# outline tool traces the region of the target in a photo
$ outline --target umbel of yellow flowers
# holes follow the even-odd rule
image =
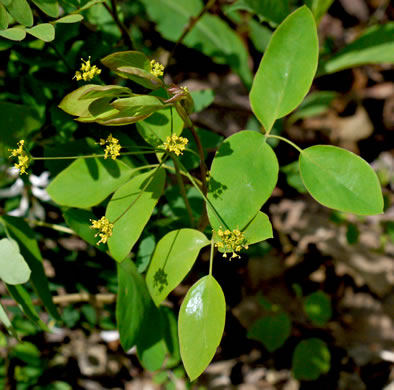
[[[175,134],[172,134],[172,136],[168,136],[162,147],[166,150],[170,152],[174,152],[177,156],[182,155],[188,142],[188,139],[183,137],[179,137]]]
[[[14,164],[14,167],[20,170],[20,175],[25,174],[27,174],[26,169],[28,168],[30,161],[30,159],[28,155],[24,149],[24,140],[20,140],[17,144],[18,148],[14,149],[8,149],[9,152],[11,152],[10,158],[12,157],[16,157],[18,158],[18,162]]]
[[[164,66],[158,62],[154,61],[156,60],[151,60],[150,63],[150,73],[156,77],[163,76],[164,72]]]
[[[94,220],[90,219],[90,222],[93,224],[89,227],[92,229],[97,229],[100,231],[99,232],[95,234],[95,237],[99,236],[101,238],[100,239],[97,243],[98,246],[101,243],[107,243],[108,240],[112,235],[113,226],[105,216],[104,216],[99,220]]]
[[[90,55],[87,61],[81,58],[82,63],[81,66],[80,71],[76,71],[74,78],[78,81],[82,80],[87,81],[88,81],[92,80],[95,76],[100,74],[101,73],[101,69],[100,69],[95,65],[91,66],[90,59]]]
[[[105,151],[104,159],[106,159],[110,156],[114,161],[120,154],[120,149],[122,148],[120,144],[118,139],[114,137],[110,134],[105,141],[105,139],[100,139],[100,145],[104,146],[105,144],[106,146],[104,151]]]
[[[215,247],[219,248],[224,250],[223,257],[227,257],[227,252],[232,252],[232,257],[231,255],[230,261],[232,258],[241,257],[236,253],[244,249],[248,250],[248,245],[246,244],[246,240],[243,233],[239,229],[235,229],[231,232],[228,228],[224,231],[220,228],[217,233],[221,241],[215,242]]]

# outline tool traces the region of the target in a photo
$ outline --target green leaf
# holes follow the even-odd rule
[[[158,170],[154,170],[138,175],[118,189],[110,200],[106,210],[106,217],[114,224],[113,233],[108,242],[109,249],[114,259],[120,262],[126,257],[139,238],[153,211],[163,191],[165,180],[165,170],[161,168]]]
[[[81,15],[79,14],[75,14],[73,15],[68,15],[58,19],[55,22],[57,25],[58,23],[63,24],[67,24],[76,23],[81,21],[85,18]]]
[[[127,351],[135,345],[139,337],[142,327],[145,318],[149,312],[152,302],[144,280],[140,274],[138,273],[134,264],[130,259],[126,259],[122,263],[118,263],[117,267],[118,271],[118,283],[119,283],[116,308],[116,316],[117,324],[120,336],[120,341],[124,350]]]
[[[86,90],[80,95],[79,100],[93,99],[97,99],[105,97],[109,97],[113,98],[114,97],[127,96],[132,95],[132,91],[129,88],[116,85],[106,85],[104,86],[100,85],[96,85]]]
[[[170,355],[166,362],[166,367],[170,368],[178,366],[181,359],[179,345],[178,332],[178,328],[177,319],[174,313],[170,308],[163,306],[159,308],[162,314],[164,329],[164,336],[165,342],[169,355]]]
[[[303,150],[300,154],[299,160],[301,177],[309,193],[320,203],[327,207],[360,215],[375,215],[383,212],[383,198],[379,181],[376,174],[366,161],[349,151],[333,146],[317,145]]]
[[[289,316],[285,313],[279,313],[266,316],[258,320],[253,324],[248,333],[248,337],[255,340],[260,341],[269,352],[272,352],[279,348],[283,345],[290,335],[291,329],[291,322]]]
[[[28,264],[31,270],[30,280],[35,290],[48,311],[54,319],[60,320],[57,308],[53,302],[51,292],[50,292],[48,280],[45,274],[43,266],[43,261],[34,232],[25,221],[21,218],[14,217],[5,215],[0,218],[0,221],[6,224],[7,230],[12,238],[17,241],[22,255]]]
[[[144,316],[144,320],[141,327],[139,335],[136,341],[137,351],[137,355],[142,366],[149,371],[156,371],[162,367],[167,351],[164,339],[164,325],[162,315],[158,308],[155,307],[151,301],[147,314]]]
[[[10,335],[13,335],[17,337],[16,331],[15,330],[12,325],[4,308],[0,302],[0,320],[3,324],[4,326],[7,330]]]
[[[86,93],[94,88],[102,87],[94,84],[87,84],[73,91],[65,96],[60,103],[58,107],[67,113],[76,116],[85,117],[90,115],[89,110],[89,105],[98,98],[85,99],[81,100],[81,97]]]
[[[55,30],[52,24],[46,23],[42,24],[40,24],[28,29],[26,29],[26,32],[41,40],[45,42],[49,42],[54,40],[55,36]]]
[[[32,0],[32,2],[46,14],[51,17],[53,18],[57,18],[59,14],[59,5],[57,0]]]
[[[270,131],[276,119],[283,117],[296,108],[301,102],[307,93],[310,87],[317,68],[318,54],[319,47],[315,21],[311,12],[307,7],[303,6],[288,16],[274,33],[257,71],[250,94],[250,100],[253,111],[264,127],[266,131]]]
[[[140,121],[136,124],[138,131],[147,143],[155,147],[163,144],[166,140],[167,136],[169,136],[173,133],[177,135],[181,135],[184,125],[184,123],[175,109],[169,107],[155,113],[147,119]]]
[[[61,205],[72,207],[85,208],[94,206],[100,203],[109,195],[128,180],[131,177],[133,170],[124,163],[118,160],[93,158],[87,159],[78,159],[57,175],[47,188],[47,192],[55,202]]]
[[[205,14],[195,25],[190,32],[185,38],[182,43],[186,46],[200,51],[217,63],[230,65],[248,87],[251,83],[252,75],[248,65],[248,53],[244,45],[238,36],[225,22],[215,15],[209,14]],[[156,28],[163,37],[171,41],[176,42],[183,32],[184,27],[189,23],[190,18],[197,16],[204,6],[201,0],[191,0],[180,2],[176,0],[142,0],[150,19],[156,23]]]
[[[0,30],[4,30],[7,29],[9,21],[9,17],[7,12],[4,6],[0,2]]]
[[[128,114],[131,116],[135,116],[150,115],[154,112],[167,107],[157,97],[149,95],[135,95],[135,96],[117,99],[111,103],[111,106],[119,110],[127,109]]]
[[[272,32],[267,26],[263,25],[255,20],[251,18],[249,21],[249,32],[250,38],[253,44],[258,51],[264,52],[268,46],[270,40],[272,36]]]
[[[273,237],[272,226],[267,215],[263,212],[259,211],[255,218],[246,226],[244,232],[243,232],[248,245],[250,245]]]
[[[142,239],[140,243],[136,257],[136,266],[139,273],[144,273],[148,266],[156,244],[155,238],[153,234],[151,234]]]
[[[24,287],[20,285],[13,286],[11,285],[7,285],[7,288],[13,298],[18,302],[21,307],[23,311],[29,319],[43,330],[46,331],[50,331],[46,325],[40,318],[35,308],[30,295]]]
[[[345,47],[332,57],[320,64],[318,72],[318,75],[329,74],[342,70],[368,64],[379,64],[383,63],[394,64],[394,42],[393,38],[394,32],[394,22],[389,22],[385,24],[373,26],[366,30],[360,37],[350,44]]]
[[[316,380],[320,375],[328,372],[330,368],[330,363],[331,357],[330,352],[325,342],[316,338],[312,338],[310,339],[301,341],[296,347],[293,355],[292,364],[293,375],[296,379],[303,380]]]
[[[155,250],[147,273],[146,280],[147,286],[153,300],[157,306],[163,301],[172,290],[180,284],[192,267],[201,249],[210,243],[204,234],[196,230],[190,229],[179,229],[171,232],[165,235],[158,243]]]
[[[8,28],[10,29],[2,30],[0,32],[0,37],[15,41],[19,41],[23,40],[26,36],[26,32],[24,29],[20,28]]]
[[[4,156],[9,156],[8,148],[6,147],[14,148],[20,139],[25,139],[27,135],[34,130],[38,130],[41,126],[43,122],[36,110],[26,105],[22,105],[6,102],[0,102],[0,121],[2,125],[0,128],[0,157]]]
[[[191,91],[190,94],[193,100],[194,104],[194,112],[200,112],[202,111],[209,106],[210,106],[213,101],[214,101],[215,95],[214,91],[211,89],[201,89],[203,90],[199,90]]]
[[[276,184],[278,176],[278,164],[275,154],[271,148],[265,141],[265,137],[260,133],[253,131],[242,131],[226,139],[222,144],[216,154],[212,164],[207,197],[213,207],[222,219],[217,218],[211,206],[207,203],[207,208],[209,220],[214,230],[218,230],[220,226],[231,229],[237,228],[241,230],[254,218],[262,206],[271,194]]]
[[[80,209],[73,209],[71,208],[64,211],[63,214],[65,220],[68,226],[73,230],[83,239],[90,244],[96,246],[96,248],[102,251],[106,251],[106,247],[101,245],[96,245],[98,240],[96,236],[95,238],[96,231],[90,228],[91,224],[90,219],[96,219],[96,217],[91,211]]]
[[[31,271],[28,265],[23,257],[20,253],[18,245],[15,241],[5,238],[0,241],[0,277],[5,283],[13,285],[25,283],[29,280]]]
[[[305,312],[312,322],[320,326],[324,325],[331,317],[332,313],[331,304],[330,299],[328,295],[322,291],[317,291],[307,296],[304,301],[304,308]]]
[[[242,10],[246,10],[250,12],[255,13],[263,20],[266,20],[277,24],[281,23],[286,16],[290,13],[289,2],[288,0],[238,0],[230,7],[228,11]]]
[[[138,84],[150,89],[156,89],[163,86],[162,80],[150,73],[151,68],[150,61],[147,56],[143,53],[135,51],[125,51],[123,52],[116,52],[107,56],[101,60],[102,64],[110,69],[120,76],[131,80]]]
[[[19,23],[27,27],[33,26],[33,15],[30,7],[26,0],[12,0],[9,4],[4,4],[7,10],[12,17]]]
[[[310,8],[315,18],[317,24],[319,24],[321,19],[330,7],[334,0],[304,0],[305,4]]]
[[[179,337],[181,357],[186,371],[191,381],[197,378],[204,371],[211,361],[221,340],[224,329],[226,310],[225,298],[222,289],[215,279],[210,275],[202,278],[190,288],[181,306],[179,314]]]

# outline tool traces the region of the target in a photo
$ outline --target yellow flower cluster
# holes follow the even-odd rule
[[[224,231],[220,228],[217,233],[221,241],[215,243],[215,247],[225,250],[224,251],[223,257],[227,257],[227,252],[232,252],[232,257],[231,255],[230,261],[232,258],[241,257],[236,253],[244,249],[248,250],[248,245],[246,244],[246,240],[243,233],[239,230],[235,228],[232,232],[228,229]]]
[[[100,145],[104,146],[105,145],[106,145],[105,150],[105,154],[104,159],[106,159],[110,156],[114,161],[120,154],[120,149],[122,148],[120,144],[118,139],[114,137],[110,134],[105,141],[105,139],[100,139]]]
[[[151,60],[150,64],[151,70],[150,68],[150,73],[156,77],[163,76],[164,72],[164,66],[158,62],[154,61],[156,60]]]
[[[18,147],[17,149],[8,149],[9,152],[11,152],[10,158],[12,157],[16,157],[18,158],[18,162],[14,164],[14,167],[20,170],[20,175],[25,174],[23,173],[27,174],[26,169],[28,168],[30,161],[30,159],[28,155],[24,149],[24,140],[22,140],[17,143]]]
[[[188,142],[188,139],[183,137],[179,137],[175,134],[171,135],[173,136],[168,136],[166,140],[166,142],[164,142],[163,147],[164,149],[170,152],[174,152],[177,156],[182,155],[185,149]]]
[[[72,78],[76,78],[77,82],[83,79],[84,81],[88,81],[92,80],[95,76],[100,74],[101,73],[101,69],[100,69],[95,65],[91,66],[90,59],[90,55],[87,61],[81,58],[82,62],[80,70],[81,71],[76,71],[75,76]]]
[[[95,236],[95,237],[99,236],[101,238],[100,239],[97,243],[98,246],[101,243],[105,244],[112,235],[113,226],[105,216],[104,216],[99,220],[94,220],[90,219],[92,226],[89,227],[92,229],[98,229],[99,231]]]

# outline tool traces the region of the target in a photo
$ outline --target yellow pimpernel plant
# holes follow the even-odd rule
[[[182,155],[185,149],[188,142],[187,138],[177,136],[176,134],[172,134],[172,136],[168,136],[162,146],[166,151],[175,153],[177,156]]]
[[[228,251],[233,253],[230,259],[235,258],[240,258],[240,256],[237,252],[241,251],[243,249],[247,250],[248,248],[247,241],[244,235],[239,229],[235,229],[231,231],[228,229],[224,230],[224,231],[220,228],[217,233],[218,237],[221,240],[215,243],[215,247],[224,251],[223,255],[226,259]]]
[[[20,140],[17,144],[19,146],[15,149],[8,149],[9,152],[11,152],[10,158],[15,157],[17,157],[18,161],[14,165],[15,168],[19,169],[19,171],[20,175],[25,174],[27,174],[26,170],[29,166],[30,161],[30,157],[24,149],[24,140]]]
[[[81,58],[82,63],[81,66],[80,71],[76,71],[75,74],[74,78],[78,81],[82,80],[87,81],[89,81],[93,79],[93,78],[101,73],[101,69],[99,68],[95,65],[92,66],[90,62],[90,55],[87,61]]]
[[[99,230],[100,231],[95,234],[95,237],[99,236],[101,238],[100,239],[97,243],[98,246],[101,243],[106,244],[108,240],[112,235],[112,233],[114,225],[104,216],[102,218],[98,220],[94,220],[90,219],[91,224],[90,228]]]
[[[107,138],[108,139],[100,139],[100,145],[104,146],[105,144],[105,148],[104,153],[105,151],[104,159],[106,159],[109,157],[114,160],[120,155],[121,146],[118,139],[114,137],[113,137],[111,133]]]
[[[156,77],[163,76],[164,72],[164,66],[158,62],[154,60],[151,60],[150,63],[151,68],[150,73]]]

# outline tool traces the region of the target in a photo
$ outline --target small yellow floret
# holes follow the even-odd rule
[[[150,68],[150,73],[156,77],[163,76],[164,72],[164,66],[158,62],[154,61],[156,60],[151,60],[150,64],[151,70]]]
[[[91,66],[90,59],[90,55],[87,61],[81,58],[82,62],[81,66],[80,71],[76,71],[74,78],[78,81],[82,80],[87,81],[88,81],[92,80],[95,76],[100,74],[101,73],[101,69],[100,69],[95,65]]]
[[[235,229],[231,232],[228,228],[223,232],[222,228],[219,228],[217,234],[221,241],[215,242],[215,247],[224,250],[223,257],[227,258],[227,252],[232,252],[232,257],[231,255],[230,261],[232,258],[241,257],[236,253],[244,249],[248,250],[248,245],[246,244],[246,240],[243,233],[239,229]]]
[[[168,136],[166,140],[162,146],[164,149],[170,152],[174,152],[177,156],[182,155],[185,149],[188,142],[188,139],[183,137],[179,137],[175,134],[171,135],[173,136]]]
[[[100,239],[97,243],[98,246],[101,243],[107,243],[108,239],[112,236],[112,232],[114,225],[110,223],[108,219],[104,216],[99,220],[94,220],[90,219],[92,226],[89,227],[92,229],[97,229],[100,231],[99,232],[95,234],[95,237],[99,236],[101,238]]]
[[[104,159],[106,159],[110,156],[114,161],[120,154],[120,149],[122,148],[120,144],[118,139],[114,137],[110,134],[105,141],[105,139],[100,139],[100,140],[99,144],[103,146],[106,145],[105,150],[105,154]]]
[[[18,162],[14,164],[14,167],[20,170],[20,175],[25,174],[27,174],[26,169],[28,168],[30,161],[30,159],[28,155],[24,149],[24,140],[20,140],[17,144],[19,148],[13,149],[8,149],[9,152],[11,152],[10,158],[12,157],[16,157],[18,158]]]

